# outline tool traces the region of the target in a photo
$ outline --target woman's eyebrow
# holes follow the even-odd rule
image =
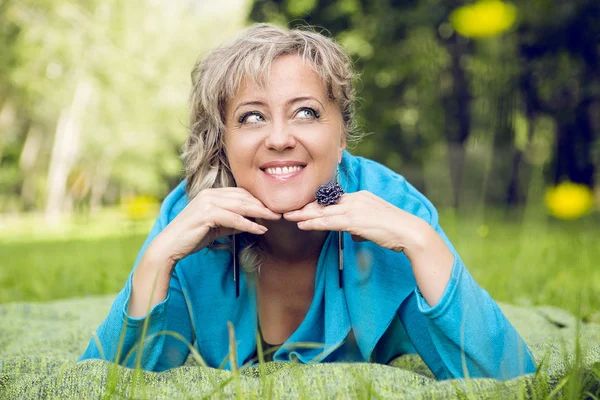
[[[325,108],[321,101],[319,101],[316,97],[310,96],[299,96],[301,97],[296,97],[289,100],[286,103],[287,106],[294,104],[298,102],[309,100],[313,100],[317,102],[321,105],[322,108]]]
[[[247,101],[239,104],[237,106],[233,112],[233,114],[235,114],[239,108],[240,108],[247,105],[262,106],[266,106],[266,104],[264,102],[260,101]]]
[[[321,101],[319,101],[316,97],[310,96],[298,96],[300,97],[295,97],[291,99],[286,102],[286,106],[292,105],[298,102],[309,100],[313,100],[317,102],[324,108],[324,106]],[[233,112],[234,115],[240,107],[251,105],[249,106],[265,106],[266,108],[266,103],[256,100],[251,101],[246,101],[239,104],[237,106]]]

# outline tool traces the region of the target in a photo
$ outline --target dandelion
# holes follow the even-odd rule
[[[122,201],[122,208],[126,215],[131,220],[144,220],[155,216],[158,210],[159,205],[157,200],[151,196],[127,196]]]
[[[484,224],[480,225],[477,231],[478,235],[482,238],[486,238],[488,236],[489,232],[489,227],[487,224]]]
[[[483,38],[498,35],[506,31],[512,27],[516,20],[517,8],[512,4],[497,0],[482,0],[473,4],[460,7],[453,11],[450,16],[450,23],[457,32],[463,36],[473,38]]]
[[[556,186],[547,189],[545,197],[545,201],[549,214],[557,218],[569,220],[580,218],[591,210],[593,206],[594,200],[593,192],[588,186],[571,182],[564,182]]]

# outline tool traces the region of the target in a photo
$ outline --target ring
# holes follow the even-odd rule
[[[337,182],[329,182],[324,185],[320,185],[316,193],[316,199],[318,203],[323,206],[327,206],[332,205],[338,203],[341,197],[345,192]]]

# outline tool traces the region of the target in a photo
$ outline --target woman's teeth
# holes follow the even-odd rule
[[[303,166],[291,166],[289,167],[285,167],[279,168],[281,167],[271,168],[266,168],[265,171],[267,174],[276,175],[284,175],[298,171],[304,168]]]

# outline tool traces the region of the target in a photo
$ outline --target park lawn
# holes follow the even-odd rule
[[[117,293],[123,286],[145,237],[144,235],[106,237],[90,239],[46,240],[26,242],[0,243],[0,303],[15,301],[44,301],[91,295]]]
[[[470,217],[458,217],[453,213],[443,213],[440,219],[445,230],[477,282],[497,301],[523,305],[535,305],[546,304],[561,307],[581,316],[586,321],[600,322],[600,269],[597,265],[600,259],[599,224],[595,215],[580,221],[563,222],[540,219],[535,222],[521,223],[512,218],[497,217],[482,219]],[[46,235],[43,239],[10,241],[0,240],[0,303],[15,301],[43,301],[73,297],[116,293],[122,288],[145,237],[139,231],[127,233],[121,230],[115,235],[99,236],[52,239]]]

